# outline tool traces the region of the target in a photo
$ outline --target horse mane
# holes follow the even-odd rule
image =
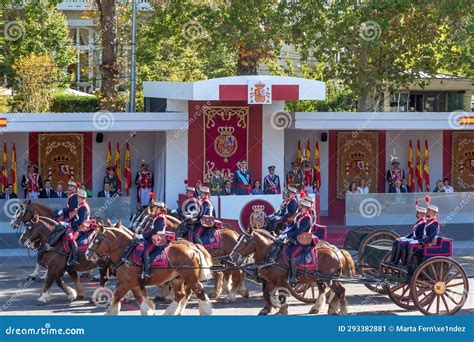
[[[46,222],[51,224],[52,225],[57,225],[58,223],[58,222],[51,218],[43,216],[39,216],[39,219],[43,221],[47,221]]]
[[[165,215],[166,219],[167,220],[172,222],[176,224],[181,224],[181,221],[173,216],[169,215]]]
[[[133,238],[133,233],[131,232],[126,228],[120,228],[110,227],[106,227],[106,230],[125,235],[130,238]]]
[[[269,240],[273,242],[274,241],[276,240],[276,237],[269,232],[263,229],[253,229],[253,231],[261,235]]]
[[[46,205],[35,201],[36,202],[32,201],[31,200],[30,205],[33,205],[45,210],[48,212],[54,213],[53,212],[53,211],[50,207]],[[26,199],[25,202],[26,203],[27,203]]]

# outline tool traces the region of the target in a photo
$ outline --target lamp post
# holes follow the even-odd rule
[[[129,108],[130,112],[135,112],[135,106],[136,84],[136,9],[137,11],[136,4],[137,0],[132,0],[132,31],[131,54],[131,85],[129,103],[130,103]]]

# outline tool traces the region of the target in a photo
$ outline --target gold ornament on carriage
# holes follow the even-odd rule
[[[224,126],[220,126],[217,130],[220,135],[215,138],[214,143],[214,147],[215,151],[219,156],[224,158],[224,162],[228,162],[228,158],[235,154],[238,147],[238,143],[236,138],[233,134],[235,130],[234,127]]]
[[[264,212],[265,206],[263,205],[255,205],[251,207],[253,211],[250,215],[250,226],[255,229],[260,229],[264,227],[265,223],[266,213]]]

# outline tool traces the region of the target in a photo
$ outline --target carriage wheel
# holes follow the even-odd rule
[[[387,294],[394,304],[404,309],[409,310],[413,310],[416,308],[413,302],[412,294],[410,288],[410,283],[398,283],[394,285],[385,285],[384,288]]]
[[[353,230],[355,230],[361,232],[367,232],[371,233],[377,230],[376,228],[369,226],[363,226],[359,227]]]
[[[422,313],[426,315],[452,315],[458,312],[463,306],[467,300],[469,289],[468,278],[464,270],[457,262],[450,258],[444,257],[434,257],[427,260],[418,266],[412,278],[411,289],[415,306]]]
[[[388,240],[393,241],[400,237],[397,233],[392,231],[386,230],[377,230],[365,237],[360,243],[358,252],[359,256],[362,256],[365,249],[368,245],[372,244],[378,240]]]
[[[312,304],[316,303],[319,293],[318,287],[317,287],[316,283],[312,283],[310,284],[299,284],[291,285],[290,283],[289,290],[290,292],[294,298],[300,301],[305,303]]]
[[[367,233],[367,235],[371,235],[369,234],[372,233],[377,230],[376,228],[369,226],[362,226],[351,230],[353,231],[363,233]],[[357,255],[357,251],[359,246],[356,246],[352,245],[349,241],[348,243],[348,235],[345,240],[343,245],[345,249],[351,250],[356,252],[350,254]],[[361,240],[360,242],[359,240],[359,245],[360,245]]]
[[[361,263],[357,265],[359,273],[363,276],[368,276],[376,278],[380,278],[381,269],[381,265],[377,268],[372,267],[365,265],[363,257]],[[364,285],[370,290],[376,293],[381,294],[387,294],[383,279],[379,283],[375,284],[371,284],[365,283]],[[386,246],[392,246],[392,240],[378,240],[371,245]],[[391,254],[389,251],[382,260],[386,262],[390,261]]]

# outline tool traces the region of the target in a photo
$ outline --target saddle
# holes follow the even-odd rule
[[[80,232],[76,240],[76,243],[78,247],[78,251],[79,253],[84,252],[87,250],[89,244],[92,240],[95,234],[94,235],[94,230],[90,230],[88,231],[80,231]],[[66,253],[70,253],[70,246],[68,240],[66,239],[66,235],[63,235],[63,247]]]
[[[150,255],[151,264],[150,265],[151,268],[165,268],[170,266],[168,254],[169,252],[170,243],[168,240],[163,247],[162,245],[161,248],[156,248],[151,244],[147,252],[150,252],[151,249],[154,249]],[[132,254],[132,260],[136,265],[141,266],[142,264],[142,258],[144,251],[145,245],[141,244],[134,247]]]
[[[317,249],[316,247],[308,248],[304,248],[299,245],[295,251],[297,253],[296,260],[297,269],[299,270],[312,272],[317,269],[318,265],[318,260]],[[286,246],[283,251],[283,258],[285,263],[289,268],[290,263],[287,251],[290,246]],[[299,253],[298,251],[299,248]]]
[[[217,249],[221,247],[222,243],[222,238],[221,234],[220,229],[216,229],[215,227],[207,228],[200,226],[193,230],[189,232],[189,241],[195,242],[200,240],[203,246],[207,249]]]

